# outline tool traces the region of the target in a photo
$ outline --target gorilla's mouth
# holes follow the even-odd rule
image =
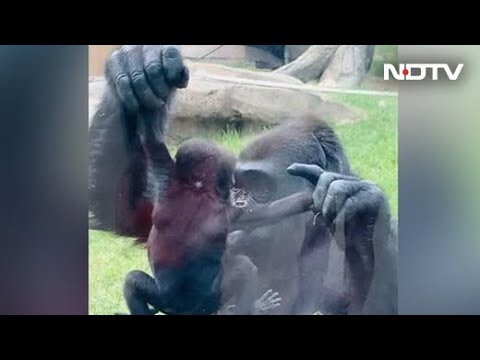
[[[244,188],[236,188],[232,188],[230,193],[231,203],[234,207],[240,208],[244,208],[250,205],[254,205],[265,204],[273,200],[273,193],[271,189],[261,189],[263,190],[254,189],[254,191],[248,191]]]

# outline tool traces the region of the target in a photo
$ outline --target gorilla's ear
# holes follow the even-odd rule
[[[317,137],[313,135],[312,135],[318,147],[317,154],[316,153],[317,161],[319,163],[314,164],[326,169],[327,165],[327,157],[324,149],[321,143]]]

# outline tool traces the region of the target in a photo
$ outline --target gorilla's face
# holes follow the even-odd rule
[[[317,121],[298,122],[285,123],[285,124],[262,134],[252,141],[239,155],[234,174],[234,188],[231,193],[233,204],[241,207],[253,203],[260,204],[275,201],[298,192],[313,190],[313,186],[305,179],[289,175],[287,170],[293,163],[316,164],[323,166],[327,163],[327,158],[320,141],[325,141],[329,144],[334,143],[334,139],[329,138],[335,136],[326,125]]]
[[[263,204],[272,201],[277,191],[277,184],[274,176],[266,171],[256,168],[244,168],[240,167],[235,171],[234,178],[234,186],[232,190],[232,203],[237,207],[245,207],[251,204]]]

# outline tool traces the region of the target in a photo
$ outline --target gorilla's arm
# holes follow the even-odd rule
[[[147,185],[147,172],[145,155],[136,135],[136,120],[134,116],[127,114],[121,102],[112,89],[108,87],[93,119],[89,134],[89,209],[93,217],[91,227],[103,230],[114,230],[123,235],[133,235],[133,224],[131,220],[137,203],[142,197]]]
[[[229,233],[247,228],[254,228],[260,226],[265,226],[282,220],[288,217],[300,214],[309,211],[313,203],[312,197],[311,193],[297,193],[271,203],[251,205],[244,208],[231,207],[229,210]]]
[[[149,164],[149,168],[152,173],[154,185],[154,195],[158,197],[163,195],[169,177],[174,167],[174,161],[171,156],[165,142],[164,126],[164,122],[167,117],[165,113],[166,109],[160,109],[160,111],[145,110],[140,111],[139,118],[139,128],[138,133]]]
[[[168,112],[168,107],[176,88],[183,88],[187,86],[189,77],[188,70],[184,65],[181,54],[176,47],[168,45],[127,45],[112,54],[106,65],[106,78],[108,86],[90,127],[89,150],[89,186],[90,210],[94,218],[94,227],[106,230],[114,230],[124,235],[138,236],[150,230],[151,203],[153,192],[150,186],[146,155],[138,135],[139,115],[146,116],[155,121],[154,134],[163,138]],[[168,168],[169,157],[163,156]]]
[[[314,205],[312,209],[317,214],[318,222],[328,227],[334,239],[341,248],[345,249],[345,256],[352,290],[349,314],[397,314],[397,237],[395,225],[391,220],[389,205],[385,195],[375,184],[349,176],[327,172],[315,165],[306,165],[294,164],[287,170],[291,175],[303,177],[308,180],[316,186],[313,196]]]

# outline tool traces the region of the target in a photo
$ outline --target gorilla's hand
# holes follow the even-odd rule
[[[141,108],[152,109],[160,108],[168,102],[175,89],[187,87],[189,80],[189,70],[184,64],[183,58],[178,48],[172,45],[125,45],[111,55],[106,64],[106,77],[110,87],[119,98],[128,112],[137,113]]]
[[[303,177],[311,182],[316,188],[313,194],[314,203],[312,210],[318,216],[322,216],[327,226],[342,226],[351,222],[361,226],[371,228],[376,222],[380,211],[385,211],[388,207],[387,201],[385,196],[381,189],[377,187],[374,183],[357,179],[357,178],[340,174],[327,172],[315,165],[294,164],[287,170],[290,175]]]
[[[265,294],[263,294],[261,298],[255,301],[254,308],[255,306],[255,312],[257,315],[261,315],[280,306],[282,301],[283,300],[279,297],[279,293],[272,290],[268,290]]]
[[[314,205],[312,209],[317,217],[321,216],[324,221],[323,225],[329,228],[338,245],[345,246],[345,253],[352,275],[350,280],[351,302],[348,310],[348,314],[397,314],[397,275],[396,264],[397,244],[396,233],[392,227],[389,205],[385,194],[373,183],[345,175],[327,172],[317,166],[294,164],[287,170],[291,175],[303,177],[312,183],[316,188],[313,194]]]

